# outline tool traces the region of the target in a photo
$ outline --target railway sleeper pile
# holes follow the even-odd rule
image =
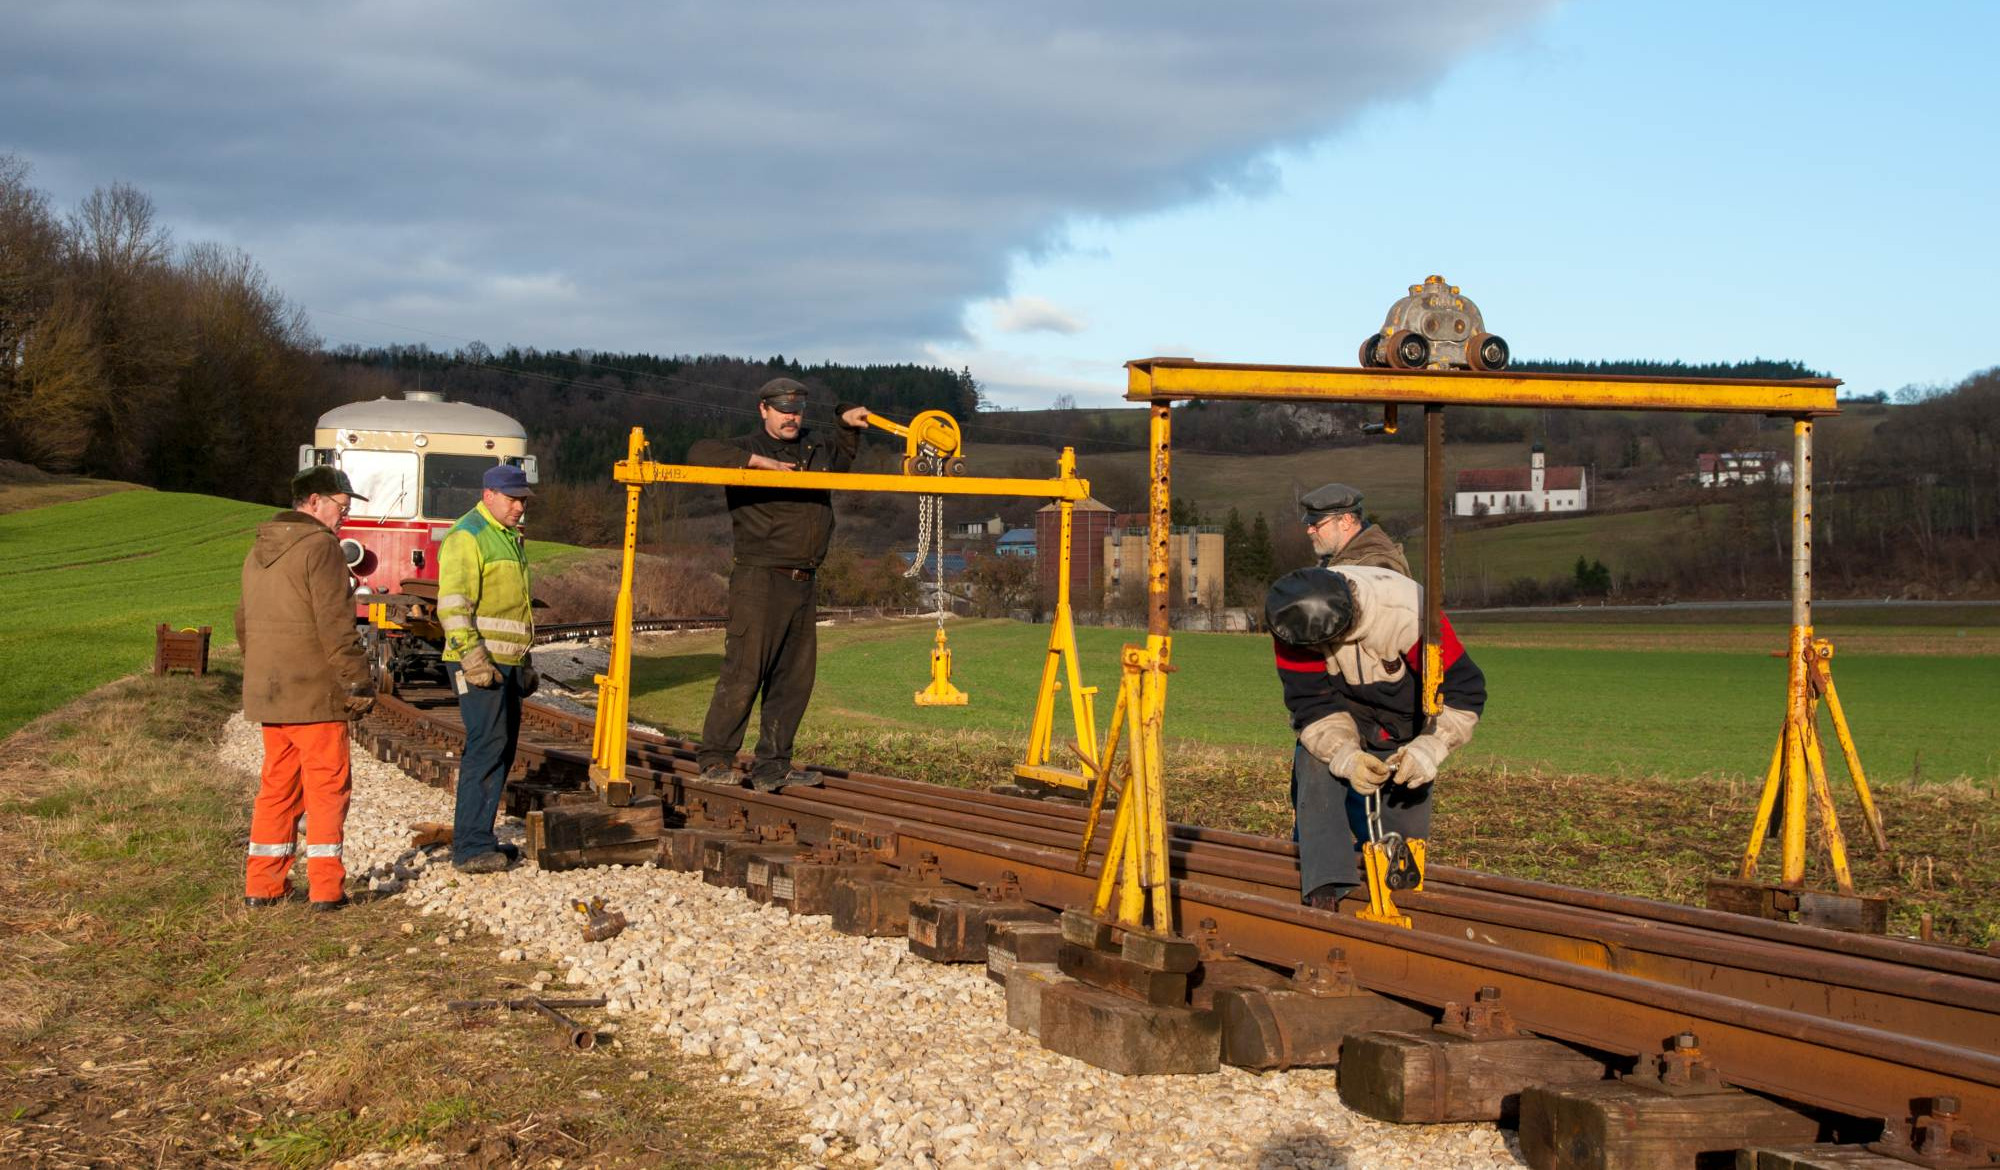
[[[2000,1166],[2000,959],[1978,952],[1812,929],[1433,866],[1424,891],[1398,897],[1420,925],[1410,932],[1297,905],[1295,851],[1287,841],[1174,825],[1171,847],[1178,920],[1194,925],[1185,938],[1123,928],[1088,914],[1099,856],[1077,869],[1078,808],[826,768],[824,786],[769,794],[697,783],[691,744],[634,732],[632,806],[610,809],[587,790],[586,719],[532,704],[506,807],[528,819],[530,854],[543,868],[650,861],[799,914],[827,914],[842,933],[907,938],[912,953],[936,962],[979,963],[1006,991],[1008,1023],[1055,1051],[1125,1074],[1338,1067],[1342,1101],[1365,1116],[1396,1123],[1495,1122],[1518,1127],[1523,1154],[1538,1168],[1690,1166],[1729,1150],[1749,1170],[1882,1166]],[[455,714],[444,696],[384,705],[361,731],[369,750],[439,788],[455,780]]]

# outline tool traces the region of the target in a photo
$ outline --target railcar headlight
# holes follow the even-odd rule
[[[366,550],[360,542],[351,538],[345,538],[339,542],[346,565],[351,569],[358,567],[366,555]]]

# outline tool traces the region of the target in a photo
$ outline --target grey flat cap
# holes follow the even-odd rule
[[[1344,513],[1360,515],[1363,495],[1355,488],[1339,483],[1329,483],[1304,494],[1298,500],[1302,515],[1302,522],[1312,523],[1332,515]]]

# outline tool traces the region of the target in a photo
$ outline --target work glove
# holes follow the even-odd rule
[[[1389,775],[1388,765],[1362,749],[1358,729],[1352,717],[1343,711],[1320,719],[1300,731],[1299,741],[1308,751],[1327,765],[1332,774],[1345,780],[1358,794],[1366,796],[1378,791]]]
[[[539,672],[530,664],[525,663],[516,670],[516,683],[519,694],[523,697],[531,696],[539,690]]]
[[[356,720],[368,713],[375,703],[376,693],[373,683],[363,683],[353,684],[347,688],[344,701],[347,720]]]
[[[503,678],[493,663],[489,653],[483,644],[476,644],[464,650],[460,663],[463,676],[469,685],[489,689],[499,685]]]
[[[1397,769],[1396,781],[1410,788],[1418,788],[1433,781],[1441,764],[1450,753],[1469,742],[1479,721],[1478,714],[1445,705],[1434,719],[1430,730],[1419,736],[1390,756],[1388,762]]]
[[[1414,790],[1430,783],[1436,778],[1438,769],[1450,751],[1438,734],[1427,734],[1420,736],[1398,749],[1387,758],[1386,765],[1395,770],[1395,782]]]

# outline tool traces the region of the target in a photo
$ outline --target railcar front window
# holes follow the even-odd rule
[[[481,500],[481,482],[485,472],[495,466],[497,461],[491,456],[432,454],[425,456],[423,503],[423,514],[430,518],[454,520],[471,510]]]
[[[349,515],[363,518],[404,519],[416,516],[418,468],[418,457],[414,452],[347,450],[339,455],[339,466],[348,475],[356,492],[369,499],[354,499]]]

